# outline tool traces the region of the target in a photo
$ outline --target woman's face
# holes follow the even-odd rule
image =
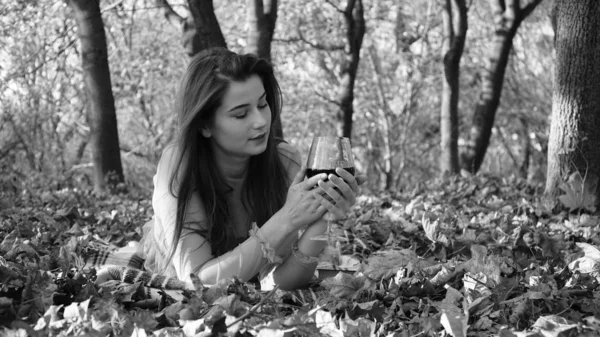
[[[216,111],[212,125],[202,130],[203,136],[210,139],[215,150],[220,155],[240,157],[244,158],[262,153],[266,150],[271,123],[271,111],[266,100],[266,94],[262,81],[258,75],[254,75],[245,81],[231,82],[223,98],[222,104]]]

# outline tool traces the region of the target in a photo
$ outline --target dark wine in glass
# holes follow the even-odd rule
[[[314,137],[310,147],[307,164],[306,176],[311,177],[319,173],[333,174],[337,175],[335,169],[339,167],[344,169],[353,175],[355,174],[353,155],[349,139],[345,137]],[[331,218],[328,213],[324,216],[327,221],[327,230],[326,234],[313,237],[312,240],[325,240],[329,241],[330,224]]]

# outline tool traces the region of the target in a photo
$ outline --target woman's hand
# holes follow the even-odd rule
[[[318,185],[323,192],[317,194],[320,200],[322,205],[330,212],[334,220],[338,220],[344,218],[352,206],[356,201],[356,196],[360,191],[358,186],[363,184],[366,180],[366,177],[360,175],[356,177],[351,174],[342,168],[336,168],[337,175],[330,174],[327,181],[322,180],[318,181]]]
[[[292,231],[302,228],[314,222],[323,216],[327,210],[325,206],[320,201],[316,196],[316,187],[318,182],[327,178],[325,174],[319,174],[305,180],[306,166],[302,166],[299,172],[297,173],[288,190],[287,198],[282,210],[288,216]]]

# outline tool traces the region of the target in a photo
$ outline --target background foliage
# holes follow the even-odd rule
[[[364,1],[367,30],[363,45],[354,102],[355,112],[353,142],[359,170],[371,177],[367,188],[376,191],[386,187],[386,179],[393,179],[388,188],[403,189],[436,176],[438,169],[442,41],[441,8],[435,0],[421,0],[407,3],[391,1]],[[78,46],[73,15],[64,2],[27,1],[2,1],[0,35],[4,47],[0,51],[0,91],[1,95],[0,158],[4,170],[78,176],[85,181],[90,167],[90,150],[87,146],[86,101],[81,74]],[[101,3],[109,48],[109,60],[117,113],[122,154],[128,183],[148,188],[158,155],[165,144],[172,140],[174,129],[173,105],[175,92],[187,59],[180,42],[179,31],[166,20],[152,1],[131,0]],[[284,95],[283,128],[287,139],[305,153],[312,135],[334,134],[337,127],[333,102],[338,79],[336,72],[341,55],[339,50],[319,50],[301,40],[300,36],[314,44],[333,46],[342,45],[341,18],[329,1],[316,0],[308,2],[281,1],[272,55]],[[544,179],[546,138],[551,98],[552,31],[548,17],[550,2],[541,5],[524,23],[516,37],[490,147],[482,170],[493,174],[520,175],[526,147],[531,148],[531,164],[525,176],[536,182]],[[469,30],[462,64],[460,114],[461,135],[466,132],[480,88],[480,79],[491,34],[491,12],[486,2],[473,2],[469,11]],[[215,2],[215,10],[230,49],[243,52],[245,44],[245,1]],[[183,14],[183,3],[172,2],[173,7]],[[387,158],[392,178],[385,178]]]

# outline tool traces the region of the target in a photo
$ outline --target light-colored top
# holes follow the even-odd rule
[[[215,285],[221,279],[237,276],[245,282],[260,273],[261,275],[272,269],[273,264],[282,261],[290,255],[292,246],[298,239],[297,233],[290,234],[277,251],[272,251],[267,243],[258,234],[257,228],[251,228],[248,214],[242,205],[241,190],[243,179],[225,179],[234,191],[228,195],[229,208],[232,222],[240,239],[247,238],[234,249],[220,256],[213,256],[210,242],[195,230],[202,230],[208,233],[206,210],[197,193],[193,194],[188,204],[185,219],[186,227],[183,231],[172,259],[167,261],[171,251],[176,219],[177,199],[170,193],[169,182],[174,169],[176,148],[173,144],[164,150],[158,165],[157,172],[153,179],[154,187],[152,202],[155,217],[144,226],[144,236],[141,243],[142,253],[146,257],[145,267],[149,270],[190,282],[190,274],[194,272],[205,286]],[[287,143],[283,142],[278,145],[278,152],[288,174],[290,183],[299,170],[301,161],[299,152]]]

